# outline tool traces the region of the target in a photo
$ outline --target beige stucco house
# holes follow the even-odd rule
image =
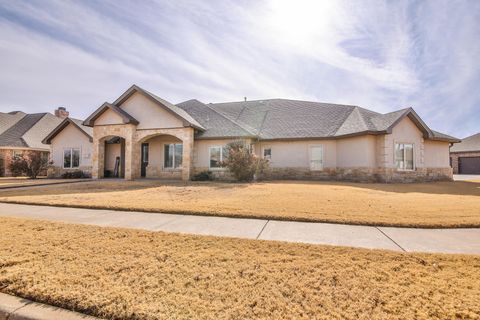
[[[94,178],[112,176],[134,179],[144,177],[189,180],[193,174],[207,170],[212,171],[217,178],[228,177],[228,173],[219,165],[225,155],[224,148],[229,142],[240,139],[249,143],[256,154],[270,160],[270,168],[265,178],[280,179],[340,179],[362,181],[419,181],[452,179],[452,169],[449,163],[449,146],[459,140],[430,129],[411,108],[386,114],[381,114],[355,106],[280,99],[205,104],[197,100],[191,100],[175,105],[139,87],[134,85],[112,103],[105,103],[88,117],[82,124],[66,121],[55,129],[43,142],[50,144],[55,173],[75,169],[89,170]],[[79,161],[72,167],[72,150],[78,150]]]

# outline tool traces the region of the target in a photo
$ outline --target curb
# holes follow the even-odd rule
[[[39,303],[29,300],[6,294],[0,292],[0,320],[99,320],[100,318],[90,316],[50,305]]]
[[[24,185],[0,186],[0,191],[3,190],[15,189],[22,188],[27,188],[41,186],[47,186],[54,185],[69,184],[78,183],[87,182],[91,181],[91,179],[87,179],[85,180],[66,181],[62,181],[51,183],[44,183],[34,184]]]

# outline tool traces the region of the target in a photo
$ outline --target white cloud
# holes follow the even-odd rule
[[[386,112],[405,106],[412,106],[434,127],[453,134],[464,135],[478,131],[480,97],[475,87],[480,75],[478,60],[480,47],[476,38],[479,33],[479,6],[476,2],[452,3],[442,1],[413,3],[408,2],[322,1],[305,0],[293,1],[272,0],[264,2],[211,2],[187,1],[138,3],[105,1],[99,3],[55,1],[31,2],[12,1],[0,3],[0,108],[6,112],[14,106],[31,112],[48,110],[59,105],[67,105],[77,117],[85,117],[105,100],[112,100],[132,83],[136,83],[173,102],[196,98],[206,102],[275,97],[306,99],[355,104]],[[451,107],[459,109],[452,116]]]

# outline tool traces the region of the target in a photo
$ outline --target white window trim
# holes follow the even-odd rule
[[[172,159],[172,166],[170,167],[165,166],[165,155],[164,153],[163,156],[163,168],[169,170],[169,171],[174,170],[181,170],[183,167],[183,153],[182,156],[182,165],[178,167],[175,167],[175,145],[182,145],[182,154],[183,152],[183,143],[165,143],[163,148],[163,152],[165,153],[165,146],[168,145],[174,145]],[[150,158],[150,155],[149,156]]]
[[[215,148],[220,148],[220,162],[223,162],[223,148],[224,150],[225,146],[216,145],[214,146],[209,146],[208,161],[208,166],[210,170],[225,170],[225,168],[221,167],[211,167],[211,150]]]
[[[309,170],[312,171],[323,171],[324,169],[325,150],[325,146],[322,144],[315,144],[311,145],[308,145],[308,160]],[[321,147],[322,151],[322,159],[321,168],[319,169],[312,169],[311,163],[312,159],[312,155],[311,148],[314,147]]]
[[[270,162],[272,159],[273,151],[271,146],[263,146],[262,149],[262,158],[264,159],[268,159]],[[271,158],[266,158],[265,155],[265,149],[270,149],[271,152],[270,157]]]
[[[393,159],[394,165],[397,171],[406,172],[411,172],[416,171],[416,152],[415,143],[411,142],[406,142],[396,141],[395,143],[394,141],[393,152]],[[397,144],[410,145],[412,145],[413,153],[413,160],[412,158],[413,164],[413,169],[399,168],[397,167],[396,162],[396,146]],[[404,160],[405,158],[405,148],[404,150]]]
[[[76,169],[80,168],[81,164],[82,151],[80,147],[64,147],[62,153],[62,168],[65,169]],[[74,150],[77,149],[79,150],[79,166],[77,167],[73,167],[73,150]],[[64,162],[65,156],[65,150],[70,150],[71,152],[70,158],[70,162],[72,166],[68,167],[65,167],[65,160]]]

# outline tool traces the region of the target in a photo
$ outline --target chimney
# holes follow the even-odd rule
[[[69,112],[67,111],[65,107],[57,107],[59,108],[54,111],[55,116],[60,118],[63,119],[67,118],[69,116]]]
[[[247,101],[247,97],[244,97],[244,101]]]

